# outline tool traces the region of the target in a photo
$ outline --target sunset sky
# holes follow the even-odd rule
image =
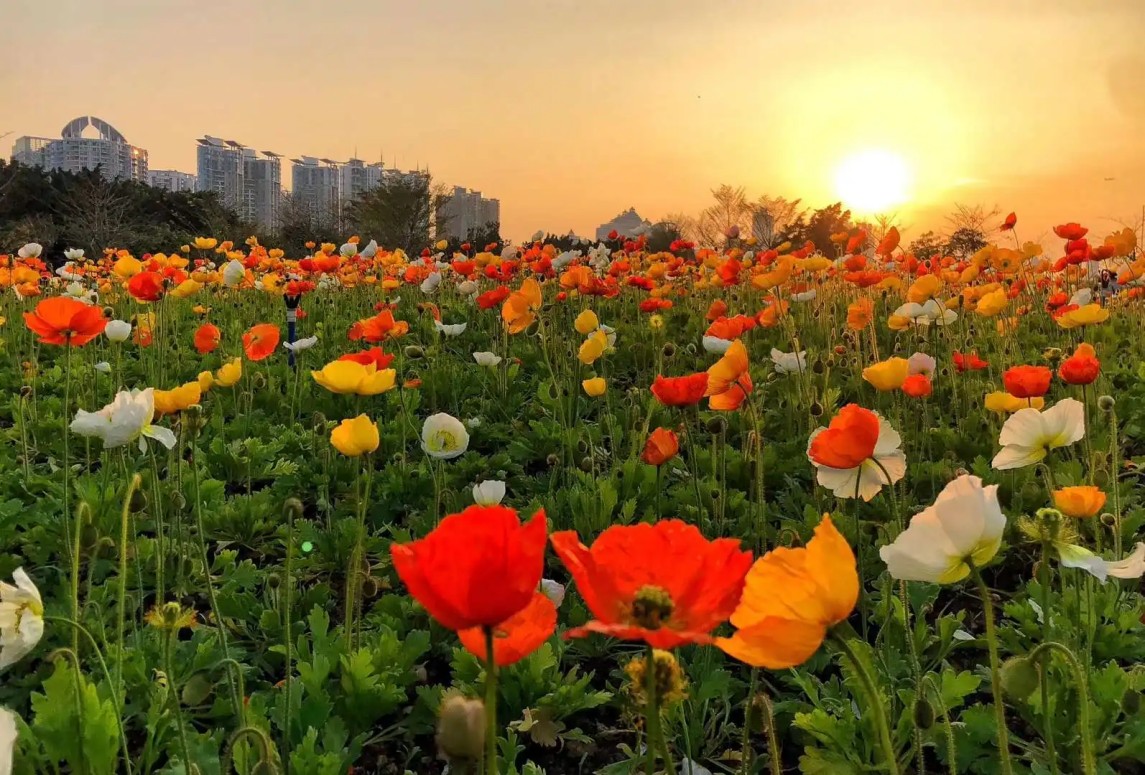
[[[73,116],[98,115],[149,151],[151,167],[195,171],[195,138],[210,134],[290,156],[359,157],[407,168],[428,164],[437,179],[501,198],[504,235],[520,240],[538,229],[586,233],[631,205],[650,220],[674,212],[695,213],[709,201],[708,189],[725,182],[818,205],[834,201],[836,168],[850,155],[876,148],[902,157],[911,176],[910,201],[899,209],[908,238],[940,220],[952,200],[1017,210],[1023,237],[1035,237],[1063,220],[1083,220],[1102,236],[1117,225],[1109,218],[1138,219],[1145,199],[1145,9],[1141,0],[866,0],[859,2],[743,0],[501,0],[497,2],[360,0],[5,0],[0,20],[10,35],[0,92],[0,149],[20,135],[55,136]]]

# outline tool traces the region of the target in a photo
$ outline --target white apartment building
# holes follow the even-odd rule
[[[147,182],[150,186],[173,192],[192,192],[196,190],[197,180],[194,174],[173,170],[148,170]]]
[[[338,162],[329,159],[306,156],[292,159],[292,195],[294,200],[308,209],[314,223],[328,224],[336,222],[340,216],[342,203],[341,190],[341,168]]]
[[[129,144],[121,133],[105,121],[93,116],[81,116],[69,122],[63,129],[59,139],[26,136],[17,138],[13,147],[12,159],[26,165],[77,173],[83,170],[99,170],[106,179],[123,179],[147,182],[148,155],[146,150]]]
[[[244,176],[245,170],[242,145],[233,141],[224,140],[207,135],[197,140],[197,190],[201,192],[215,192],[222,202],[236,211],[244,209],[246,196]]]
[[[352,158],[339,166],[339,192],[340,204],[344,207],[365,193],[380,186],[384,175],[385,170],[383,162],[368,163],[356,158]]]
[[[437,222],[444,226],[438,231],[437,237],[451,237],[464,240],[472,231],[482,229],[486,224],[500,221],[500,200],[485,198],[480,191],[472,190],[454,185],[449,201],[440,209]]]
[[[259,152],[249,148],[243,148],[243,171],[244,189],[243,208],[240,212],[246,218],[265,228],[272,228],[278,225],[282,196],[281,173],[281,155],[267,151]]]

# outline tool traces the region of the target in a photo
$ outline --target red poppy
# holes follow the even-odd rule
[[[653,313],[663,309],[672,308],[673,302],[669,300],[658,298],[650,298],[642,301],[639,306],[640,310],[645,313]]]
[[[407,333],[409,329],[408,321],[396,321],[391,310],[387,309],[372,317],[356,322],[350,333],[350,339],[355,340],[361,338],[370,343],[378,343],[390,338],[397,338]]]
[[[619,232],[615,229],[611,229],[607,236],[608,240],[616,240],[619,236]]]
[[[163,276],[157,272],[141,272],[131,277],[127,284],[127,288],[130,294],[139,301],[150,302],[159,300],[163,294]]]
[[[696,404],[703,398],[708,387],[708,375],[705,371],[690,375],[670,378],[658,374],[650,390],[660,403],[666,406],[688,406]]]
[[[1021,365],[1007,369],[1003,374],[1003,382],[1007,392],[1018,398],[1028,398],[1044,396],[1049,389],[1052,378],[1052,373],[1048,367],[1040,366]]]
[[[1095,381],[1100,373],[1101,363],[1097,358],[1093,346],[1082,342],[1077,348],[1074,354],[1062,361],[1058,374],[1066,383],[1074,385],[1087,385]]]
[[[34,311],[23,314],[27,327],[38,335],[41,343],[74,346],[82,346],[102,333],[108,322],[104,317],[101,308],[83,303],[77,300],[64,297],[51,297],[39,302]]]
[[[526,525],[522,525],[515,510],[501,506],[483,506],[473,505],[458,514],[447,515],[424,539],[390,546],[394,568],[412,596],[443,626],[456,631],[501,625],[528,606],[539,586],[543,569],[547,528],[544,510],[539,510]]]
[[[502,667],[513,664],[527,656],[541,646],[554,633],[557,622],[557,610],[551,599],[540,591],[536,591],[525,608],[493,628],[493,653],[495,665]],[[485,635],[481,626],[458,631],[459,639],[464,647],[483,661],[487,659]]]
[[[672,431],[663,427],[655,429],[650,435],[645,445],[641,458],[644,462],[656,466],[661,466],[677,454],[679,447],[678,436]]]
[[[843,407],[830,422],[828,428],[814,435],[808,449],[808,455],[814,463],[834,469],[847,470],[855,468],[873,456],[880,431],[879,417],[873,412],[855,404],[850,404]]]
[[[880,242],[876,249],[876,254],[884,256],[890,256],[899,245],[901,238],[900,232],[896,227],[892,226]]]
[[[861,250],[865,244],[868,236],[866,230],[859,230],[858,232],[849,238],[844,252],[849,254],[851,253],[855,253]]]
[[[280,337],[279,328],[272,324],[256,324],[244,334],[242,338],[245,353],[251,361],[261,361],[273,354],[279,343]]]
[[[553,533],[552,545],[571,575],[594,620],[567,632],[565,638],[583,637],[595,632],[627,640],[641,640],[655,648],[668,649],[691,643],[710,643],[710,632],[729,617],[737,605],[752,558],[750,552],[741,550],[739,540],[725,538],[707,541],[696,527],[673,518],[652,524],[615,525],[605,530],[589,548],[582,543],[574,530]]]
[[[194,339],[194,345],[197,351],[201,354],[207,354],[214,351],[219,345],[221,340],[221,332],[216,326],[210,323],[205,323],[195,332]]]
[[[706,314],[706,319],[711,322],[723,317],[726,316],[728,309],[728,305],[721,299],[717,299],[711,303]]]
[[[957,372],[985,370],[989,364],[978,356],[976,352],[965,355],[958,351],[954,351],[952,357]]]
[[[374,347],[367,350],[354,353],[349,353],[341,356],[336,360],[347,361],[352,361],[365,365],[374,364],[378,371],[388,368],[394,359],[395,355],[386,353],[379,347]]]
[[[1000,228],[1001,231],[1010,231],[1015,227],[1017,219],[1016,214],[1017,213],[1011,212],[1006,217]]]
[[[503,285],[481,294],[477,297],[476,302],[481,309],[487,310],[499,307],[508,297],[511,292],[509,287]]]
[[[1064,224],[1053,227],[1056,235],[1063,239],[1070,240],[1075,240],[1080,239],[1088,233],[1088,229],[1075,222],[1071,222]]]
[[[922,398],[930,396],[933,393],[931,380],[924,374],[915,374],[907,377],[902,386],[902,391],[907,395],[913,398]]]

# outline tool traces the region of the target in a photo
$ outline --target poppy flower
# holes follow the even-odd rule
[[[660,427],[655,429],[649,436],[644,447],[641,458],[645,463],[656,466],[660,466],[675,456],[679,449],[679,441],[676,433],[668,429]]]
[[[339,359],[328,364],[318,371],[311,371],[312,378],[319,384],[330,391],[339,394],[376,395],[389,391],[395,386],[396,372],[392,369],[378,370],[372,362],[367,364]]]
[[[242,338],[245,353],[251,361],[260,361],[268,357],[275,352],[279,342],[280,336],[279,328],[272,324],[263,323],[255,325],[245,333]]]
[[[331,444],[342,454],[349,457],[356,457],[374,452],[378,448],[380,441],[378,426],[363,413],[354,418],[342,420],[340,424],[332,430],[330,437]]]
[[[1061,238],[1067,240],[1077,240],[1082,238],[1088,233],[1088,229],[1075,222],[1065,223],[1054,227],[1054,233]]]
[[[1000,231],[1012,231],[1016,225],[1017,219],[1016,213],[1010,212],[1006,217],[1003,223],[1000,227]]]
[[[873,301],[867,297],[862,297],[849,305],[847,312],[847,326],[850,330],[857,331],[864,329],[872,320],[874,308]]]
[[[170,390],[154,390],[153,394],[155,415],[161,416],[182,411],[201,402],[202,387],[198,381],[192,381]]]
[[[506,620],[493,627],[493,653],[495,665],[503,667],[516,663],[536,650],[554,633],[557,622],[557,609],[553,601],[538,589],[526,607]],[[480,627],[458,630],[459,640],[466,649],[483,660],[487,658],[484,631]]]
[[[890,256],[899,245],[901,237],[897,227],[892,226],[880,242],[876,249],[876,254],[883,256]]]
[[[582,543],[574,530],[554,533],[551,540],[556,553],[567,568],[594,619],[566,633],[565,638],[579,638],[595,632],[626,640],[641,640],[654,648],[669,649],[686,644],[711,642],[710,632],[731,615],[740,597],[746,573],[751,564],[751,553],[740,549],[740,541],[726,538],[707,541],[696,527],[674,518],[653,523],[608,527],[589,548]]]
[[[876,413],[854,404],[848,404],[832,419],[827,428],[816,429],[809,437],[807,456],[817,470],[817,483],[830,489],[838,498],[860,497],[867,502],[879,492],[884,484],[892,484],[905,476],[906,466],[905,456],[900,449],[901,437],[886,421]]]
[[[448,515],[425,538],[404,544],[392,544],[391,551],[394,568],[412,596],[444,627],[456,631],[478,628],[497,628],[529,606],[539,586],[543,570],[547,528],[544,510],[539,510],[528,523],[522,525],[515,510],[501,506],[474,505],[457,514]]]
[[[1091,303],[1079,306],[1070,305],[1062,309],[1061,314],[1054,317],[1060,328],[1068,329],[1105,322],[1110,317],[1110,312],[1096,303]]]
[[[805,548],[776,548],[756,561],[747,574],[742,597],[730,620],[737,630],[731,637],[716,639],[715,645],[729,655],[749,665],[776,670],[801,665],[818,650],[829,628],[848,619],[858,600],[859,584],[854,553],[826,513]]]
[[[1039,397],[1024,399],[1017,398],[1004,391],[995,391],[986,395],[984,399],[984,406],[987,410],[1002,414],[1013,413],[1028,408],[1040,409],[1044,408],[1045,402],[1043,398]]]
[[[1065,399],[1044,411],[1033,408],[1023,409],[1011,415],[1003,426],[999,438],[1002,448],[993,459],[991,465],[995,470],[1010,470],[1035,464],[1044,459],[1050,449],[1068,446],[1083,438],[1085,433],[1084,404],[1074,399]]]
[[[665,377],[658,374],[651,387],[651,391],[660,403],[666,406],[688,406],[696,404],[705,396],[710,378],[706,372],[700,372],[691,375],[680,377]]]
[[[533,323],[542,304],[542,295],[539,283],[532,278],[528,278],[522,284],[519,290],[509,294],[502,307],[502,318],[506,324],[510,334],[520,333],[526,329]]]
[[[1042,366],[1021,365],[1007,369],[1003,374],[1003,383],[1008,393],[1022,399],[1044,396],[1049,389],[1052,378],[1052,373],[1049,368]]]
[[[709,322],[714,321],[726,315],[728,310],[728,305],[721,299],[717,299],[711,303],[705,317]]]
[[[978,356],[976,352],[965,355],[958,351],[954,351],[952,357],[956,371],[960,373],[967,371],[975,371],[987,369],[989,364]]]
[[[32,312],[22,313],[28,328],[38,336],[41,343],[74,346],[81,346],[93,340],[103,332],[108,322],[104,316],[101,308],[66,297],[54,297],[41,300]]]
[[[194,337],[194,345],[197,351],[201,354],[207,354],[212,352],[219,346],[221,338],[221,332],[216,326],[210,323],[205,323],[196,330]]]
[[[1055,508],[1067,516],[1074,518],[1090,518],[1096,516],[1106,504],[1106,494],[1098,488],[1093,486],[1072,486],[1057,489],[1052,494]]]
[[[157,272],[150,271],[138,273],[131,277],[127,284],[128,292],[139,301],[150,302],[159,300],[163,293],[163,276]]]
[[[336,360],[343,361],[351,361],[365,365],[374,364],[375,368],[380,371],[387,369],[395,358],[394,354],[387,354],[379,347],[374,347],[367,350],[354,353],[349,353],[341,356]]]
[[[720,359],[707,370],[708,380],[705,395],[709,397],[709,408],[718,411],[731,411],[737,409],[751,392],[753,387],[748,370],[749,366],[747,351],[741,341],[736,339]]]
[[[1062,361],[1058,374],[1066,383],[1074,385],[1085,385],[1093,383],[1100,373],[1101,363],[1096,357],[1094,348],[1086,343],[1080,343],[1074,354]]]
[[[406,334],[409,329],[408,321],[396,321],[391,310],[386,309],[372,317],[357,321],[351,331],[350,338],[354,340],[362,339],[370,343],[379,343],[387,339],[397,338]]]
[[[923,373],[909,375],[904,381],[902,385],[902,392],[913,398],[924,398],[930,396],[933,391],[932,384],[929,378]]]
[[[906,359],[899,357],[893,357],[862,369],[862,375],[863,379],[880,391],[892,391],[901,388],[909,375],[909,364]]]

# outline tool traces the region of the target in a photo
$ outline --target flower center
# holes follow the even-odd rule
[[[674,608],[672,600],[668,592],[661,587],[650,585],[646,585],[638,590],[632,604],[631,617],[633,621],[643,628],[652,630],[658,629],[671,618]]]
[[[442,430],[437,432],[435,435],[438,449],[444,451],[452,448],[456,446],[456,441],[455,437],[451,432]]]

